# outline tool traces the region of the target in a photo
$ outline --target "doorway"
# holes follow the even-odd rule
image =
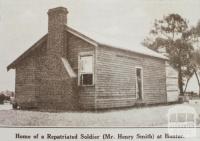
[[[143,96],[143,75],[142,68],[141,67],[137,67],[136,70],[136,95],[137,99],[142,100]]]

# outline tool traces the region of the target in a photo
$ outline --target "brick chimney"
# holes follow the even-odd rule
[[[62,7],[56,7],[58,8],[49,9],[48,14],[48,38],[47,51],[47,55],[55,55],[60,57],[63,56],[66,50],[65,49],[65,39],[64,41],[65,35],[65,31],[64,33],[65,26],[67,23],[67,18],[68,10],[66,8]]]
[[[46,79],[51,80],[55,80],[64,79],[66,78],[62,76],[64,72],[63,67],[62,61],[62,57],[68,57],[66,56],[67,52],[66,42],[65,40],[67,35],[65,31],[65,26],[67,23],[67,16],[68,12],[66,8],[62,7],[59,7],[51,9],[48,12],[48,32],[47,47],[45,63],[46,63],[46,70],[47,74]]]

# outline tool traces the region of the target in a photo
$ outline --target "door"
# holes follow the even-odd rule
[[[137,99],[141,100],[143,96],[143,77],[142,68],[138,68],[140,67],[136,68],[136,95]]]

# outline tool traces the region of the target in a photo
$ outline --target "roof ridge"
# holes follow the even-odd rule
[[[154,57],[166,60],[168,60],[168,58],[160,53],[159,53],[144,46],[142,47],[148,49],[150,51],[155,52],[153,53],[158,55],[151,55],[146,53],[142,53],[138,51],[135,51],[128,49],[113,45],[97,41],[97,40],[92,39],[92,38],[87,36],[86,34],[85,36],[85,33],[80,32],[71,27],[67,25],[66,26],[66,30],[70,32],[71,30],[74,34],[75,32],[77,36],[78,33],[79,37],[80,37],[85,40],[90,42],[91,44],[91,42],[96,45],[101,45],[114,48],[117,49],[119,49],[132,52],[143,55]]]

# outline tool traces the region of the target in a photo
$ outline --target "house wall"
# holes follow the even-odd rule
[[[43,42],[37,50],[33,51],[30,55],[26,57],[22,60],[20,62],[16,67],[16,84],[15,88],[16,96],[17,103],[23,108],[30,107],[37,107],[37,99],[39,95],[39,89],[40,82],[39,84],[41,70],[39,66],[42,64],[42,59],[40,58],[44,55],[46,44],[46,42]]]
[[[83,40],[79,38],[68,32],[68,33],[66,40],[67,44],[68,42],[67,48],[68,52],[66,56],[72,68],[78,76],[78,59],[79,53],[84,52],[93,52],[95,53],[94,49],[95,50],[94,46]],[[80,108],[85,109],[94,109],[95,105],[95,86],[78,86],[76,89],[78,90],[78,94],[79,100]],[[76,78],[75,86],[79,85],[78,84],[78,78]]]
[[[179,95],[178,80],[178,74],[177,70],[176,70],[170,65],[168,61],[167,60],[165,64],[166,72],[166,83],[167,97],[167,101],[170,102],[177,102],[178,100]],[[168,56],[168,54],[166,50],[166,48],[160,48],[158,49],[159,53],[160,53],[165,56]]]
[[[143,98],[142,102],[147,104],[164,103],[167,101],[166,90],[166,84],[165,68],[165,64],[164,60],[159,59],[142,55],[140,55],[126,51],[121,51],[123,50],[103,46],[97,48],[96,59],[96,99],[95,104],[96,102],[96,108],[105,108],[124,107],[133,106],[137,102],[136,97],[136,72],[135,67],[143,67]]]
[[[51,69],[49,64],[50,62],[53,63],[52,59],[49,59],[46,52],[47,48],[47,43],[46,41],[43,43],[33,51],[32,51],[30,55],[20,61],[16,68],[16,95],[17,103],[23,108],[37,107],[41,109],[67,110],[73,110],[79,108],[77,94],[78,96],[77,88],[77,84],[75,79],[71,79],[68,75],[62,63],[61,58],[54,58],[57,63],[55,63],[60,65],[56,68],[59,68],[60,75],[56,77],[50,77],[49,69]]]
[[[18,68],[17,66],[16,73],[16,87],[15,85],[16,99],[17,103],[22,104],[25,106],[32,106],[34,105],[36,100],[35,99],[35,87],[36,87],[35,83],[35,79],[34,66],[33,68],[34,62],[32,57],[31,57],[25,61],[24,60]]]
[[[167,61],[166,64],[166,80],[167,96],[167,101],[170,102],[177,102],[178,100],[179,95],[178,80],[178,73],[173,67],[172,69],[172,65],[171,67]]]

